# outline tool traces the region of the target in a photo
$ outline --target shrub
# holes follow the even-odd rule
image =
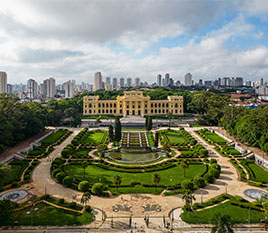
[[[60,204],[63,204],[64,202],[64,198],[62,198],[58,200],[59,205]]]
[[[193,181],[196,186],[197,184],[197,186],[202,188],[203,187],[205,186],[205,181],[203,177],[197,176],[195,177],[194,177]]]
[[[55,177],[60,171],[61,173],[61,169],[59,168],[56,169],[52,171],[52,176]]]
[[[97,195],[101,195],[103,192],[104,191],[104,187],[102,183],[96,183],[92,186],[92,190],[91,190],[93,194]]]
[[[93,209],[91,206],[87,205],[85,208],[85,211],[89,213],[91,213]]]
[[[192,191],[194,190],[194,183],[190,180],[183,180],[181,184],[182,189],[188,189]]]
[[[216,159],[211,159],[210,162],[210,164],[214,164],[218,162],[217,161]]]
[[[218,164],[215,163],[210,166],[215,169],[217,169],[220,173],[221,169],[221,166]]]
[[[219,178],[220,174],[219,170],[215,169],[216,168],[211,168],[209,172],[213,177],[218,178]]]
[[[79,142],[78,143],[78,139],[74,138],[71,143],[76,146],[77,146]]]
[[[43,198],[40,199],[44,200],[48,200],[50,197],[51,196],[47,194],[41,197]]]
[[[74,202],[72,202],[69,204],[70,208],[75,208],[77,204]]]
[[[63,172],[59,172],[56,176],[57,181],[60,183],[62,183],[62,181],[66,176],[67,175]]]
[[[67,176],[63,179],[62,183],[66,186],[70,187],[73,181],[73,178],[71,176]]]
[[[214,181],[214,176],[209,173],[206,173],[204,176],[205,181],[209,183],[213,183]]]
[[[89,187],[89,185],[88,181],[81,181],[78,186],[78,189],[83,192],[84,192],[88,191]]]
[[[199,152],[201,157],[207,157],[208,155],[208,150],[204,149],[201,149]]]

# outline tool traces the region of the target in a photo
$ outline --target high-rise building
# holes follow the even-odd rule
[[[136,78],[135,79],[135,87],[139,87],[140,85],[140,78],[138,77]]]
[[[29,79],[27,82],[27,89],[26,94],[28,98],[33,99],[37,97],[38,91],[38,86],[37,82],[33,79]]]
[[[117,78],[114,77],[113,80],[112,86],[113,90],[116,90],[118,85],[117,82]]]
[[[166,73],[165,76],[165,86],[169,86],[170,84],[170,77],[169,73]]]
[[[169,80],[169,86],[172,86],[170,87],[174,86],[174,81],[171,77]]]
[[[120,78],[120,88],[123,88],[125,86],[124,82],[124,78]]]
[[[11,84],[7,84],[7,92],[8,94],[12,94],[12,85]]]
[[[132,86],[132,82],[131,78],[127,78],[127,82],[126,85],[127,87],[131,87]]]
[[[191,73],[187,73],[185,76],[185,86],[192,86],[192,74]]]
[[[0,71],[0,93],[7,93],[7,76],[6,72]]]
[[[94,90],[97,90],[102,89],[102,77],[101,72],[96,72],[94,76]]]
[[[74,96],[75,92],[75,80],[70,80],[68,81],[63,84],[63,88],[65,92],[65,98],[72,98]]]
[[[201,79],[199,79],[199,83],[198,84],[199,86],[203,86],[203,80]]]
[[[106,85],[107,83],[111,84],[111,77],[106,77]]]
[[[157,77],[157,84],[160,88],[161,84],[162,78],[161,74],[158,74]]]
[[[245,82],[245,86],[250,87],[251,87],[251,82],[252,81],[248,80]]]
[[[49,98],[54,98],[54,97],[56,94],[56,82],[54,78],[50,78],[45,80],[44,79],[44,83],[43,88],[44,88],[43,93],[44,97]]]

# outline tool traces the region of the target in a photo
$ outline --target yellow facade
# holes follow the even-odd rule
[[[157,115],[166,115],[169,111],[174,115],[183,115],[183,96],[168,96],[166,100],[151,100],[149,96],[143,96],[143,91],[125,91],[123,96],[117,96],[117,100],[99,100],[99,96],[85,96],[83,99],[83,115],[121,115],[125,116],[130,115],[150,116]]]

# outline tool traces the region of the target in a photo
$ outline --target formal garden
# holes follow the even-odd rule
[[[34,149],[28,153],[25,159],[21,160],[15,160],[9,163],[9,176],[3,179],[3,185],[2,190],[5,190],[18,187],[23,184],[30,182],[31,178],[31,174],[34,169],[39,163],[39,159],[47,157],[54,149],[54,147],[62,143],[71,133],[71,131],[64,129],[60,129],[56,132],[51,134],[47,137],[40,141],[40,146],[32,148]]]

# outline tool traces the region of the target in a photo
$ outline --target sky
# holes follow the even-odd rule
[[[261,77],[268,82],[268,0],[7,0],[0,0],[0,70],[6,72],[8,76],[8,83],[25,83],[31,77],[39,83],[49,77],[55,77],[58,84],[73,78],[77,83],[86,82],[93,83],[94,73],[100,71],[103,77],[132,78],[140,77],[141,81],[155,82],[157,74],[169,73],[174,80],[184,81],[184,74],[191,72],[194,80],[213,80],[220,77],[242,77],[246,80],[258,81]]]

